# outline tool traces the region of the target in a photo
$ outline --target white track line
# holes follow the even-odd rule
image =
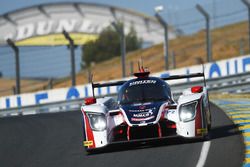
[[[205,141],[203,144],[200,155],[198,162],[196,166],[197,167],[203,167],[205,164],[209,150],[211,143],[211,141]]]

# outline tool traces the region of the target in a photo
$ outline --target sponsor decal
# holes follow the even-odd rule
[[[152,110],[149,110],[151,111],[139,113],[133,114],[133,117],[140,118],[144,118],[152,116],[153,114]]]
[[[153,119],[155,116],[152,115],[152,116],[145,118],[131,118],[132,122],[133,121],[139,122],[146,121]]]
[[[147,109],[149,110],[144,110],[144,112],[138,113],[133,114],[133,118],[130,119],[133,121],[139,122],[146,121],[153,119],[155,116],[153,114],[153,110],[151,109]]]
[[[154,108],[144,109],[133,110],[129,110],[129,112],[153,112],[151,111],[156,110],[155,106]]]
[[[89,141],[85,141],[83,142],[84,146],[89,147],[89,146],[93,146],[93,141],[91,140]]]
[[[203,129],[197,129],[197,134],[206,134],[208,132],[206,128],[201,128]]]
[[[154,80],[141,80],[139,81],[135,81],[130,83],[129,86],[139,85],[146,84],[154,84],[158,81]]]
[[[145,106],[146,107],[148,105],[154,104],[151,102],[144,102],[142,103],[137,103],[130,105],[133,106]],[[141,108],[140,107],[140,109],[141,109]]]

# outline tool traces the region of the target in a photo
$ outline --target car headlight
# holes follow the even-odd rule
[[[107,125],[105,115],[100,113],[87,113],[89,119],[90,125],[92,129],[92,130],[97,131],[101,131],[105,130]]]
[[[186,122],[193,120],[195,117],[196,111],[197,101],[193,102],[181,105],[179,109],[180,113],[180,117],[181,121]]]

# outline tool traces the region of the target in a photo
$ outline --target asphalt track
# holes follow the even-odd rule
[[[0,119],[0,167],[82,167],[86,166],[97,167],[157,167],[175,167],[195,167],[198,161],[203,143],[202,141],[185,141],[174,139],[146,144],[138,144],[116,145],[112,147],[105,152],[87,156],[82,146],[81,121],[81,113],[80,112],[73,112],[49,114],[44,114],[20,117],[12,117]],[[213,126],[211,132],[211,145],[208,154],[205,166],[216,167],[238,167],[242,166],[244,155],[244,150],[243,137],[229,118],[225,114],[225,113],[215,106],[211,104],[213,122]]]

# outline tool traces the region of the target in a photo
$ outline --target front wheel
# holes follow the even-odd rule
[[[89,149],[85,147],[85,150],[87,155],[94,154],[96,152],[92,149]]]
[[[209,141],[211,138],[209,131],[208,132],[206,135],[204,135],[202,140],[205,141]]]

